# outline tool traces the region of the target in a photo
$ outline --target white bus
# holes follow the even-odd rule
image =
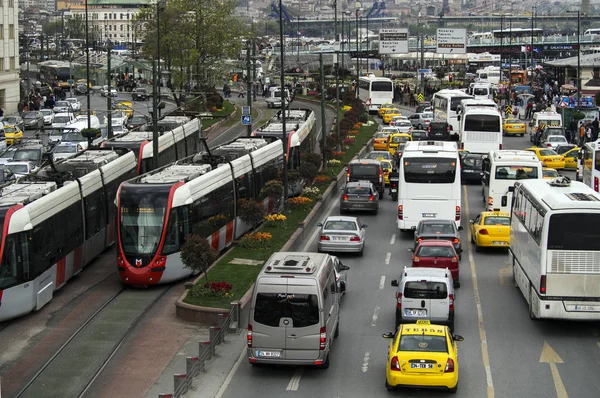
[[[599,192],[600,184],[600,140],[593,142],[589,142],[584,145],[581,152],[581,158],[579,161],[578,173],[584,183],[596,192]]]
[[[461,207],[461,192],[460,163],[456,142],[436,141],[408,141],[406,145],[400,162],[398,196],[398,227],[401,231],[414,229],[422,219],[437,219],[454,220],[457,226],[460,227]]]
[[[457,108],[457,115],[458,115],[457,119],[460,123],[461,118],[461,114],[465,113],[468,110],[476,107],[481,108],[488,108],[498,110],[498,106],[493,100],[489,99],[480,99],[470,98],[461,100]]]
[[[529,180],[516,183],[512,208],[509,262],[512,266],[516,285],[522,292],[529,306],[530,317],[572,320],[600,320],[600,227],[600,195],[581,183],[562,178],[554,180]]]
[[[376,113],[379,109],[380,105],[393,102],[394,94],[394,86],[391,79],[382,77],[360,76],[358,83],[358,97],[363,103],[368,104],[366,107],[369,113]]]
[[[583,33],[584,37],[586,35],[599,35],[600,33],[600,28],[594,28],[590,29],[588,29]]]
[[[459,123],[457,117],[457,109],[462,99],[474,98],[461,90],[449,89],[444,89],[435,93],[432,101],[435,120],[441,122],[447,122],[453,131],[455,132],[459,131]]]
[[[512,191],[516,181],[528,179],[543,179],[541,163],[534,153],[526,151],[514,150],[498,150],[496,151],[491,151],[487,157],[483,159],[482,166],[483,171],[482,190],[483,200],[486,205],[486,209],[490,211],[495,211],[510,212],[512,199]]]
[[[487,153],[491,151],[502,149],[502,117],[499,111],[493,108],[475,107],[467,110],[461,117],[459,134],[461,142],[461,148],[470,152],[477,153]]]

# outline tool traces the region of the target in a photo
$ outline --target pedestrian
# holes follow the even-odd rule
[[[592,129],[593,139],[595,142],[598,138],[599,128],[600,124],[599,119],[597,116],[592,123]]]
[[[592,128],[591,123],[588,123],[585,128],[585,134],[586,142],[591,142],[592,140]]]
[[[585,141],[585,127],[583,121],[580,122],[579,133],[579,146],[582,147]]]
[[[525,120],[526,119],[530,119],[532,115],[532,103],[530,102],[528,102],[526,106]]]
[[[245,92],[244,86],[242,85],[239,86],[239,91],[238,98],[244,98]]]

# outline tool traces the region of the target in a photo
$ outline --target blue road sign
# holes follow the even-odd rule
[[[249,115],[242,115],[241,118],[241,124],[244,125],[251,125],[251,116]]]

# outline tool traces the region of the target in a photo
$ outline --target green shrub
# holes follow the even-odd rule
[[[313,153],[307,153],[302,156],[302,161],[310,163],[316,166],[317,168],[321,166],[322,162],[322,158],[319,154]]]
[[[240,218],[243,221],[253,226],[257,225],[262,221],[265,216],[265,211],[262,204],[258,203],[253,199],[239,199],[238,203]]]
[[[212,248],[207,239],[197,235],[188,235],[185,239],[185,241],[181,249],[181,259],[185,267],[198,272],[204,272],[208,282],[206,272],[208,268],[212,264],[217,260],[219,254],[216,250]]]
[[[313,181],[316,176],[317,175],[319,170],[318,167],[311,163],[307,162],[302,162],[300,165],[299,170],[303,178],[308,181]]]
[[[280,198],[283,193],[283,182],[276,180],[270,180],[264,185],[259,194],[259,198],[262,200],[270,196],[276,199]]]

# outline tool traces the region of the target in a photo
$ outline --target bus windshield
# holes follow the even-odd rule
[[[404,178],[407,183],[454,183],[456,176],[456,160],[452,159],[434,158],[429,158],[423,157],[421,158],[412,158],[404,160]]]
[[[124,185],[121,190],[120,203],[120,236],[123,250],[126,255],[152,254],[157,252],[162,233],[165,214],[171,185],[163,185],[150,184],[146,186],[132,185]]]
[[[548,250],[592,251],[600,251],[600,230],[598,226],[600,222],[600,214],[596,213],[568,213],[564,214],[554,214],[550,217],[548,235]]]

